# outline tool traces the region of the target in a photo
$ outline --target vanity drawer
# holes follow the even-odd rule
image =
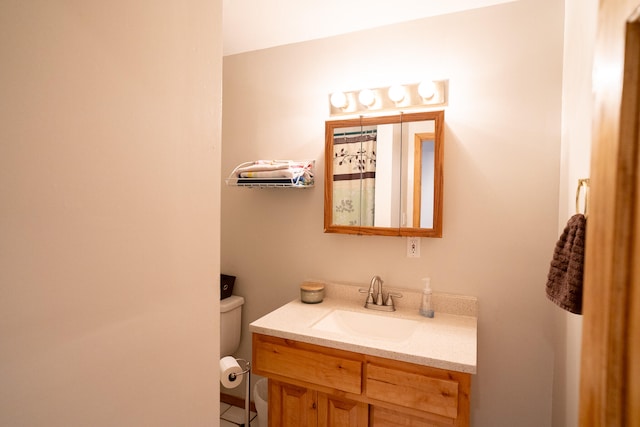
[[[445,417],[449,419],[454,420],[459,417],[460,386],[459,382],[444,371],[442,375],[438,375],[437,370],[427,371],[416,365],[416,370],[401,369],[391,366],[368,362],[366,372],[366,396],[370,398],[407,408],[411,408]]]
[[[363,361],[343,357],[347,353],[324,347],[300,343],[283,339],[253,334],[253,366],[256,373],[266,376],[275,375],[282,377],[322,386],[350,393],[358,394],[362,393],[362,373]]]

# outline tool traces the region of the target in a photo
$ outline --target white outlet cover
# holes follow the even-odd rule
[[[420,256],[420,239],[417,237],[408,237],[407,240],[407,257],[414,258],[419,258]]]

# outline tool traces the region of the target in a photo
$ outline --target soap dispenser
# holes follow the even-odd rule
[[[422,279],[424,282],[424,286],[420,310],[420,314],[426,317],[430,318],[434,318],[434,311],[432,305],[432,291],[430,285],[430,278],[427,277]]]

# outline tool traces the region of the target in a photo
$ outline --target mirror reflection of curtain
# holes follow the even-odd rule
[[[334,136],[333,171],[333,217],[335,225],[358,226],[374,226],[376,153],[377,135],[375,131],[360,131],[347,133],[342,136]]]

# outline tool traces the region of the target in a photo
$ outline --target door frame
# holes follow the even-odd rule
[[[640,186],[639,159],[640,69],[640,18],[637,0],[601,0],[598,15],[598,29],[594,60],[594,137],[592,152],[590,200],[586,243],[580,397],[580,426],[617,426],[640,425],[639,388],[640,326],[640,198],[637,193]]]

